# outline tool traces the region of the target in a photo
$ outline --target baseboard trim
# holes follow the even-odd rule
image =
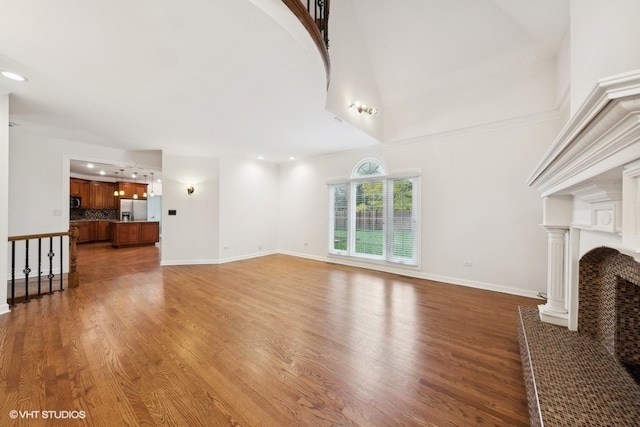
[[[297,257],[317,261],[337,264],[383,272],[414,278],[435,281],[455,285],[526,297],[540,299],[538,295],[538,291],[526,290],[484,282],[470,280],[447,276],[425,273],[421,271],[409,268],[399,268],[371,263],[360,263],[349,260],[341,259],[340,257],[316,256],[300,253],[288,251],[266,251],[235,257],[216,259],[172,260],[161,260],[160,266],[197,265],[217,265],[277,254]]]
[[[367,263],[359,263],[348,260],[344,260],[337,257],[320,257],[286,251],[279,251],[280,254],[343,265],[354,267],[367,269],[405,276],[415,278],[428,280],[491,291],[539,299],[538,291],[526,290],[489,283],[469,280],[446,276],[431,274],[411,269],[396,268]]]
[[[3,315],[9,313],[10,311],[9,305],[5,303],[6,304],[0,304],[0,315]]]
[[[239,261],[271,255],[280,253],[276,251],[264,251],[257,253],[249,254],[236,257],[232,257],[215,259],[201,259],[179,260],[161,260],[160,266],[168,266],[191,265],[216,265]]]

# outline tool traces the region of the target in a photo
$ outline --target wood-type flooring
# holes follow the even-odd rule
[[[17,306],[0,318],[0,426],[225,426],[230,425],[253,426],[528,426],[527,404],[517,340],[518,305],[534,306],[538,300],[281,255],[274,255],[219,265],[159,267],[159,247],[113,248],[104,244],[79,246],[80,286]]]

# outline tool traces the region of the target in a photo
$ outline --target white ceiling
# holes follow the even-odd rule
[[[325,111],[326,92],[316,59],[312,60],[298,41],[249,0],[153,0],[88,2],[80,0],[0,0],[0,69],[20,72],[30,80],[23,84],[1,79],[0,92],[10,92],[10,120],[16,124],[13,131],[30,131],[132,150],[163,150],[185,154],[216,155],[231,153],[280,162],[294,156],[300,158],[370,145],[377,142]],[[555,56],[569,21],[567,0],[351,0],[358,17],[353,30],[361,32],[384,107],[398,104],[458,85]]]
[[[372,68],[385,107],[397,105],[457,86],[524,67],[539,61],[555,57],[569,23],[569,0],[403,0],[399,1],[377,0],[352,0]]]

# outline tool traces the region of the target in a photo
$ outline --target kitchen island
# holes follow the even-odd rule
[[[159,241],[159,221],[115,221],[111,220],[109,226],[109,240],[112,246],[116,247],[138,245],[153,245]]]

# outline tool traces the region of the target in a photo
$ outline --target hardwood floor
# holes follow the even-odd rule
[[[162,425],[180,426],[405,425],[447,426],[492,425],[528,426],[525,391],[517,342],[517,305],[534,306],[536,300],[279,255],[221,265],[159,267],[159,248],[149,247],[114,249],[106,245],[86,245],[79,248],[80,286],[19,306],[0,318],[0,392],[2,399],[0,426],[69,425],[111,426]]]

